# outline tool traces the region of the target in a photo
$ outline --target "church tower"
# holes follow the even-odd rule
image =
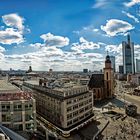
[[[107,54],[105,62],[104,75],[104,79],[105,93],[105,97],[108,98],[112,98],[114,93],[114,76],[113,69],[111,65],[111,63],[110,56]]]

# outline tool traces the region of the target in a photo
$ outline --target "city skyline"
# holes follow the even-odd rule
[[[59,2],[55,0],[42,0],[38,1],[28,0],[23,1],[11,0],[8,0],[0,2],[0,13],[1,17],[0,26],[0,53],[1,57],[0,64],[2,70],[15,69],[20,69],[27,70],[30,65],[32,66],[33,70],[41,70],[46,71],[51,68],[56,71],[81,71],[86,68],[92,71],[102,69],[104,66],[104,61],[107,50],[109,53],[109,55],[114,55],[116,62],[116,68],[118,72],[118,65],[122,65],[122,46],[121,42],[126,39],[127,33],[130,33],[131,37],[135,45],[134,47],[135,53],[135,60],[140,58],[139,26],[140,14],[140,0],[134,1],[136,0],[118,0],[118,2],[103,0],[99,0],[73,1],[75,0],[68,1],[60,0]]]

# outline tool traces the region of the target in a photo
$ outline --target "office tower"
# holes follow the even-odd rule
[[[123,71],[124,69],[124,74],[132,73],[133,75],[135,73],[135,69],[134,58],[134,43],[130,41],[130,36],[128,33],[127,37],[128,41],[127,42],[125,41],[122,42],[122,46],[123,56],[123,69],[124,67]]]
[[[119,73],[122,74],[123,74],[124,69],[123,71],[123,65],[120,65],[119,68]]]
[[[111,68],[112,66],[114,73],[115,71],[115,56],[110,56],[111,64]]]
[[[83,73],[88,73],[88,69],[83,69]]]
[[[138,72],[139,74],[140,70],[140,59],[136,59],[136,72]]]

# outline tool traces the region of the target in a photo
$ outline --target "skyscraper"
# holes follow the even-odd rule
[[[123,56],[123,62],[124,74],[132,73],[133,75],[135,73],[135,69],[134,58],[134,43],[130,41],[130,36],[128,33],[127,37],[128,41],[127,42],[125,41],[122,42],[122,46]]]
[[[121,65],[119,65],[119,73],[122,74],[123,74],[123,66]]]
[[[138,72],[139,74],[140,70],[140,59],[136,59],[136,72]]]
[[[112,66],[114,73],[115,71],[115,56],[110,56],[111,64],[111,68]]]

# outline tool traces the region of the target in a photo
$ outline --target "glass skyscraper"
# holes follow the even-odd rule
[[[115,72],[115,56],[110,56],[111,64],[112,67],[114,72]]]
[[[130,35],[127,35],[128,42],[127,40],[127,42],[125,41],[122,42],[123,58],[123,69],[124,67],[123,71],[124,69],[124,74],[128,74],[129,73],[134,74],[135,72],[134,56],[134,43],[130,41]]]
[[[140,72],[140,59],[136,59],[136,70],[139,74]]]

